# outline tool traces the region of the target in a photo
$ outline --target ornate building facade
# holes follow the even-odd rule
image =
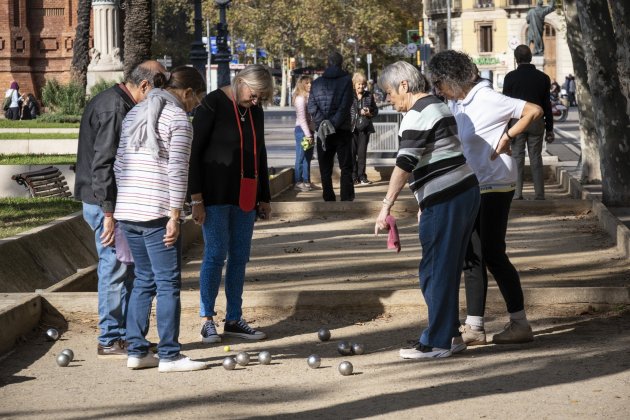
[[[451,48],[463,51],[470,55],[484,77],[492,79],[495,88],[502,89],[504,75],[516,67],[513,57],[513,48],[520,44],[526,44],[527,26],[526,17],[528,10],[536,5],[537,0],[451,0]],[[535,57],[533,63],[561,85],[565,76],[574,72],[566,37],[566,27],[564,16],[556,11],[546,16],[543,38],[545,47],[543,60]],[[424,36],[436,52],[447,48],[447,0],[423,0],[424,10]]]
[[[45,80],[54,78],[65,83],[69,81],[77,16],[77,4],[79,0],[0,0],[0,89],[4,92],[12,80],[18,81],[22,93],[33,92],[39,99]]]

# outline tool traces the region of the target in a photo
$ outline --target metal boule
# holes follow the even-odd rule
[[[244,366],[248,365],[248,364],[250,361],[250,357],[248,353],[244,352],[241,352],[236,355],[236,361],[239,365]]]
[[[222,363],[223,367],[227,370],[234,370],[236,366],[237,363],[234,357],[228,356],[229,357],[225,357]]]
[[[263,351],[258,354],[258,360],[260,364],[264,365],[268,365],[271,363],[272,357],[270,352],[268,351]]]
[[[338,352],[342,355],[347,356],[352,354],[352,349],[351,344],[347,341],[340,341],[337,346],[337,348]]]
[[[59,337],[59,333],[56,329],[52,328],[50,328],[46,331],[46,335],[48,339],[52,341],[56,341]]]
[[[360,355],[364,354],[365,350],[365,346],[363,344],[359,343],[353,343],[351,349],[352,349],[352,353],[356,355]]]
[[[320,356],[316,354],[311,354],[307,359],[308,366],[313,369],[317,369],[321,364],[321,360]]]
[[[348,361],[344,361],[339,364],[338,369],[342,376],[348,376],[352,374],[353,370],[353,365]]]
[[[327,341],[331,338],[331,333],[329,329],[324,327],[321,327],[318,332],[318,336],[319,340],[324,342]]]
[[[65,349],[60,353],[65,354],[70,358],[70,361],[73,361],[74,359],[74,354],[72,350],[70,349]]]
[[[71,360],[69,356],[68,355],[64,353],[60,353],[57,357],[56,359],[56,363],[61,367],[67,367],[69,364]]]

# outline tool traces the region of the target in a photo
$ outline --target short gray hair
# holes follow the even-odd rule
[[[151,87],[155,87],[155,76],[159,73],[163,73],[155,66],[145,66],[143,62],[138,65],[134,68],[129,76],[128,81],[129,82],[138,87],[144,79],[149,83]]]
[[[428,92],[428,82],[422,73],[415,67],[409,63],[404,61],[399,61],[387,66],[382,72],[378,79],[378,84],[382,90],[395,89],[398,93],[400,84],[402,81],[406,81],[408,85],[409,93],[424,93]]]

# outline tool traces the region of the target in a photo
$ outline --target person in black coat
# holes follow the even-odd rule
[[[352,144],[353,168],[353,180],[354,184],[360,184],[364,185],[371,184],[366,175],[366,164],[367,150],[370,134],[375,132],[374,126],[371,119],[379,113],[373,95],[366,88],[368,84],[365,75],[359,71],[353,75],[352,79],[354,90],[354,98],[351,110],[351,123],[353,139]]]
[[[542,154],[543,142],[543,136],[546,143],[554,142],[553,121],[550,99],[550,79],[547,75],[530,64],[532,57],[531,51],[527,45],[519,45],[514,51],[514,56],[518,65],[517,69],[508,73],[504,80],[503,94],[510,97],[524,100],[540,106],[544,113],[544,118],[535,121],[522,133],[515,137],[512,146],[512,153],[517,165],[517,181],[514,199],[523,199],[522,193],[524,169],[525,150],[527,146],[535,192],[535,199],[544,200],[544,180]]]
[[[341,68],[343,57],[337,52],[331,52],[328,58],[328,66],[323,75],[313,82],[308,102],[308,111],[311,115],[317,132],[324,121],[328,121],[336,131],[324,139],[317,137],[317,152],[323,192],[323,200],[328,201],[335,201],[336,197],[332,182],[332,175],[335,155],[336,153],[341,171],[340,188],[341,201],[354,201],[354,188],[352,176],[353,166],[351,140],[352,142],[351,125],[352,85],[351,76]]]

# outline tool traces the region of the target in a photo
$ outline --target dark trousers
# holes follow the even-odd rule
[[[352,149],[353,171],[352,176],[353,180],[367,180],[366,171],[366,165],[367,149],[370,133],[363,131],[359,131],[355,130],[352,134]]]
[[[508,217],[514,193],[510,192],[493,192],[481,194],[481,202],[479,211],[465,258],[464,268],[467,308],[467,314],[471,316],[484,316],[488,282],[486,267],[492,274],[495,279],[505,301],[509,313],[517,312],[524,309],[524,300],[519,275],[507,256],[505,239],[508,221]]]
[[[354,201],[354,188],[352,176],[352,170],[353,166],[352,159],[351,135],[350,131],[342,130],[338,130],[335,134],[331,135],[326,138],[326,151],[324,151],[320,140],[317,141],[317,145],[319,168],[321,176],[323,195],[324,201],[336,201],[336,196],[333,188],[332,175],[334,164],[334,158],[336,153],[341,173],[340,184],[340,191],[341,201]]]

